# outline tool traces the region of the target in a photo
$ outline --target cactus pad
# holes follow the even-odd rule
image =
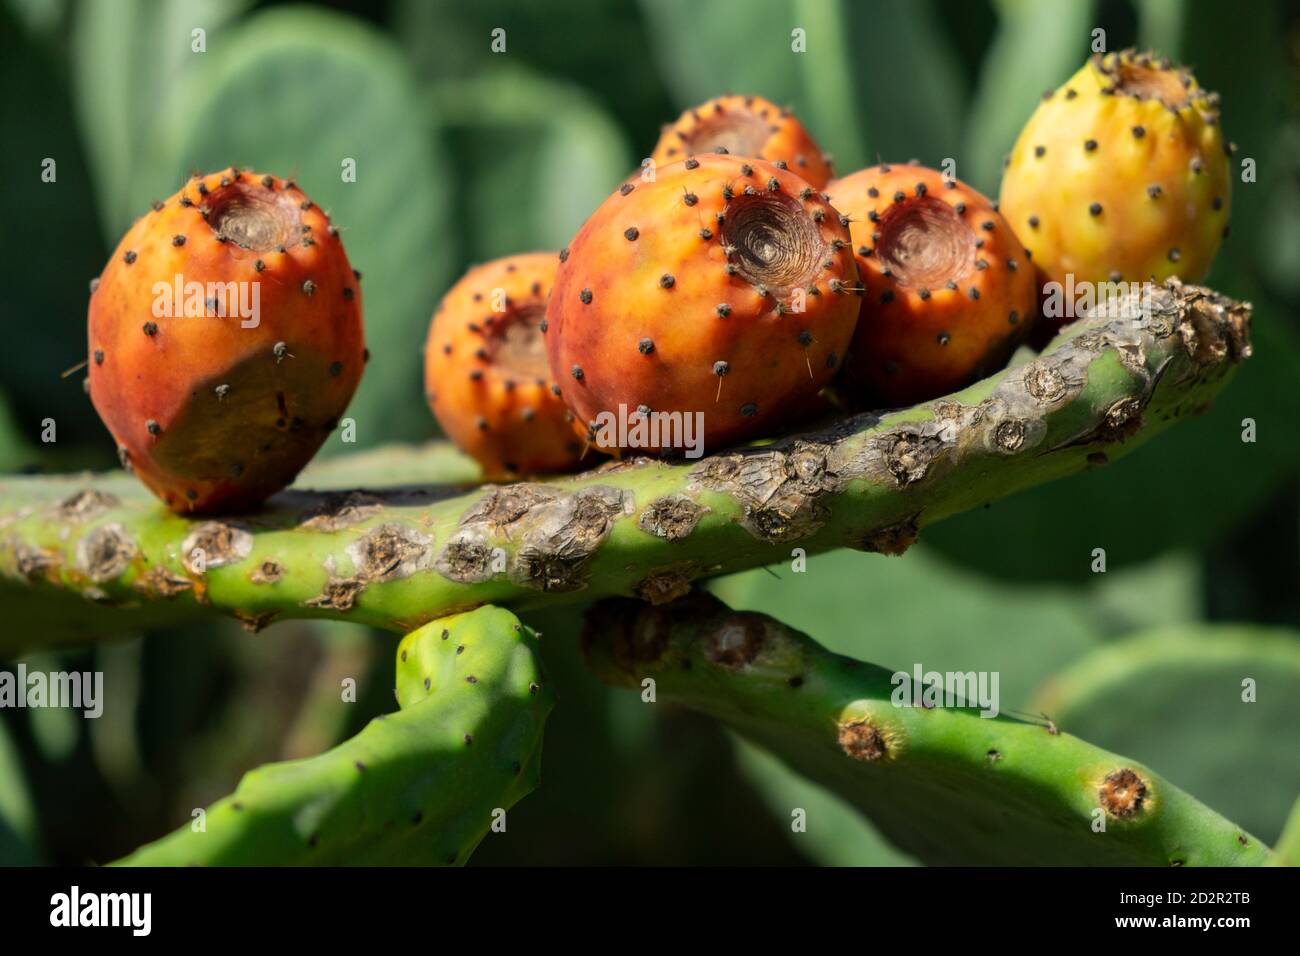
[[[504,811],[537,786],[540,774],[540,748],[544,722],[554,702],[536,654],[536,636],[508,612],[490,606],[436,620],[405,637],[398,650],[397,695],[401,711],[375,719],[355,737],[319,756],[263,766],[247,774],[233,793],[207,809],[204,831],[187,825],[120,861],[127,865],[265,865],[462,864]]]

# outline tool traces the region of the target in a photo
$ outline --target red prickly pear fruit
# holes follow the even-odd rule
[[[1038,305],[1035,271],[1010,226],[983,195],[964,183],[923,166],[881,164],[833,181],[827,188],[833,204],[848,216],[860,277],[865,288],[860,317],[840,381],[853,400],[878,407],[910,404],[944,395],[967,384],[1004,363],[1033,320]]]
[[[547,347],[551,370],[565,399],[598,447],[665,451],[681,442],[660,439],[667,430],[652,424],[648,436],[596,426],[642,419],[636,412],[684,413],[702,427],[703,444],[715,447],[750,438],[803,412],[841,365],[859,309],[857,276],[846,224],[825,198],[797,175],[760,160],[708,153],[658,168],[654,181],[625,182],[587,221],[562,255],[547,313]]]
[[[425,348],[425,390],[431,409],[449,438],[481,464],[489,478],[572,470],[580,461],[584,448],[573,423],[574,417],[559,396],[548,367],[544,334],[546,303],[556,276],[557,256],[553,253],[532,253],[503,258],[473,268],[449,290],[433,316]]]
[[[1001,186],[1000,207],[1029,250],[1046,281],[1084,283],[1161,281],[1173,275],[1196,282],[1205,276],[1227,230],[1230,200],[1229,147],[1224,144],[1216,94],[1201,89],[1189,70],[1173,68],[1167,60],[1130,51],[1094,56],[1060,88],[1045,95],[1009,154]]]
[[[289,484],[336,426],[360,380],[365,359],[359,278],[350,266],[337,230],[298,187],[276,177],[234,168],[194,178],[130,227],[100,277],[89,304],[89,396],[118,445],[120,458],[169,508],[179,513],[209,513],[250,508]]]
[[[675,123],[665,127],[651,157],[658,166],[679,161],[689,156],[724,150],[731,155],[758,158],[795,172],[815,188],[823,189],[832,176],[831,163],[804,126],[790,111],[758,96],[727,95],[716,98],[684,112]]]

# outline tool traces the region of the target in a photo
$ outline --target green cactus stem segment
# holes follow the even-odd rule
[[[433,621],[404,638],[398,650],[397,683],[398,712],[374,720],[355,737],[316,757],[263,766],[246,774],[234,793],[205,810],[202,831],[192,822],[119,862],[124,865],[462,865],[501,815],[539,784],[542,729],[554,702],[537,654],[537,636],[507,611],[491,606]]]
[[[697,593],[660,607],[624,599],[602,601],[589,610],[582,645],[591,669],[608,684],[638,688],[653,678],[656,702],[677,704],[712,716],[852,804],[901,849],[931,865],[1260,865],[1270,858],[1268,847],[1144,766],[1058,731],[1051,723],[1008,716],[981,717],[979,707],[899,706],[891,670],[832,654],[805,636],[762,614],[732,611],[712,596]]]
[[[0,599],[12,610],[0,641],[0,656],[35,646],[73,642],[214,613],[232,614],[254,629],[283,618],[347,619],[404,633],[431,619],[489,603],[518,608],[619,594],[665,602],[685,592],[693,580],[790,559],[795,547],[809,554],[841,547],[900,554],[926,525],[1030,487],[1114,461],[1175,422],[1204,410],[1248,353],[1249,306],[1172,279],[1151,295],[1147,315],[1134,318],[1103,310],[1072,325],[1033,360],[1004,370],[957,394],[906,409],[845,419],[817,431],[681,463],[628,458],[573,478],[479,488],[420,486],[324,494],[290,489],[252,515],[199,521],[169,514],[123,476],[0,479]]]

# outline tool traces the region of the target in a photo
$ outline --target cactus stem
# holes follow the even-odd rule
[[[1119,458],[1174,422],[1204,409],[1248,352],[1249,306],[1173,279],[1152,293],[1146,318],[1099,314],[1070,326],[1033,361],[1002,371],[962,392],[908,409],[843,419],[821,430],[677,464],[629,458],[572,478],[464,490],[440,485],[329,493],[287,490],[251,516],[204,523],[168,515],[126,476],[16,477],[0,480],[0,590],[16,606],[0,641],[0,654],[217,613],[254,620],[331,616],[404,632],[435,617],[489,603],[524,608],[569,600],[633,594],[667,574],[688,580],[786,561],[795,546],[810,554],[845,546],[896,554],[929,524],[1020,490]],[[252,542],[237,559],[194,562],[186,541],[212,523],[223,527],[217,538]],[[661,519],[644,517],[659,502],[684,500],[699,514],[688,532],[663,536],[650,531]],[[357,486],[382,478],[383,471],[341,459],[329,466]],[[270,559],[290,570],[271,585],[253,585],[249,575]],[[88,492],[103,496],[93,515],[68,511],[67,503]],[[184,592],[156,585],[160,572],[190,581]],[[86,626],[85,599],[98,603],[92,629]]]

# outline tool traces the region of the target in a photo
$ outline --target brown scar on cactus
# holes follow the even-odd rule
[[[686,495],[674,494],[655,499],[646,507],[638,518],[638,527],[647,533],[668,541],[679,541],[689,537],[701,519],[710,509],[701,505]]]
[[[917,540],[919,535],[919,524],[920,512],[902,521],[888,525],[868,532],[850,544],[853,548],[867,552],[901,557]]]
[[[719,625],[708,630],[704,646],[704,656],[712,663],[727,669],[737,669],[749,665],[759,656],[766,644],[766,619],[762,615],[741,612],[729,616]]]
[[[854,760],[866,762],[876,762],[888,759],[894,755],[894,747],[889,733],[867,718],[859,718],[839,724],[837,742],[844,754]]]
[[[250,581],[255,584],[272,584],[280,580],[285,575],[285,569],[280,563],[272,559],[266,559],[249,574]]]
[[[692,581],[707,575],[707,567],[695,561],[682,561],[652,570],[643,578],[634,584],[632,590],[635,596],[653,605],[667,604],[691,592]]]
[[[380,514],[384,507],[384,499],[378,495],[361,491],[348,491],[327,494],[320,503],[303,514],[300,520],[300,528],[333,532],[361,523]]]
[[[207,570],[239,562],[248,557],[253,547],[253,536],[246,527],[233,523],[218,521],[206,521],[196,525],[182,543],[181,562],[190,573],[201,575]]]
[[[92,489],[80,491],[60,502],[56,509],[57,518],[72,522],[81,522],[93,520],[121,503],[116,496]]]
[[[432,538],[408,526],[397,524],[385,524],[370,531],[346,550],[357,570],[357,577],[364,582],[390,581],[408,577],[433,565]]]
[[[1119,819],[1130,819],[1150,810],[1153,796],[1145,780],[1136,772],[1129,768],[1121,768],[1106,775],[1098,788],[1098,796],[1102,807],[1109,816]]]
[[[76,550],[77,567],[86,574],[91,582],[100,583],[111,581],[121,575],[138,556],[138,550],[134,540],[122,525],[113,523],[96,528],[79,540]]]

